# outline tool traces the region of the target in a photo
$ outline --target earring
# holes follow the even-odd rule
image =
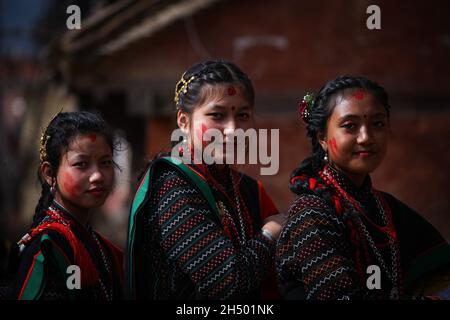
[[[324,157],[324,161],[327,162],[328,162],[328,157],[327,150]]]
[[[184,148],[187,144],[187,140],[185,137],[182,141],[181,145],[178,150],[180,156],[183,157],[184,152]]]
[[[50,192],[54,197],[55,193],[55,189],[54,185],[55,187],[55,182],[53,181],[51,187],[50,188]]]

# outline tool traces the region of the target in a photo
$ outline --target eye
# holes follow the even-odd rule
[[[385,122],[383,121],[376,121],[373,123],[374,127],[380,128],[385,126]]]
[[[106,160],[105,160],[100,163],[104,166],[111,166],[113,165],[113,161],[110,159]]]
[[[215,120],[221,120],[225,117],[224,116],[222,113],[212,112],[214,113],[210,113],[206,115],[209,116],[213,118]]]
[[[340,126],[348,130],[353,130],[357,127],[356,126],[354,123],[348,122],[346,123],[345,123],[342,125]]]
[[[238,118],[241,120],[248,120],[250,118],[250,114],[248,113],[240,113],[239,115],[238,113]]]
[[[85,161],[81,161],[74,163],[73,166],[80,168],[86,168],[88,165],[89,164]]]

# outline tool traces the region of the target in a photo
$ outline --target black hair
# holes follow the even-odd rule
[[[79,135],[83,135],[93,133],[103,136],[110,147],[113,153],[115,149],[114,144],[114,135],[112,130],[105,121],[99,115],[84,111],[78,112],[59,112],[50,122],[43,133],[40,148],[40,164],[45,161],[49,162],[52,170],[53,177],[56,182],[56,174],[61,161],[61,157],[68,149],[70,143]],[[43,217],[45,212],[53,201],[54,197],[51,191],[51,187],[47,182],[42,175],[41,169],[39,164],[38,173],[38,179],[41,185],[41,195],[38,202],[33,219],[33,227],[36,226]]]
[[[195,107],[199,102],[202,96],[202,89],[206,84],[215,85],[217,84],[232,83],[242,86],[245,94],[251,106],[254,106],[254,89],[252,83],[246,74],[233,63],[223,59],[216,59],[212,60],[207,60],[196,64],[190,67],[182,76],[185,81],[189,81],[185,91],[180,91],[180,86],[184,85],[181,80],[174,91],[179,92],[178,96],[179,100],[176,103],[176,108],[190,114],[192,113]],[[192,81],[188,80],[193,77]]]
[[[336,99],[340,94],[343,95],[347,89],[362,89],[370,92],[379,103],[385,107],[388,119],[390,114],[389,112],[390,108],[388,96],[384,88],[379,85],[375,82],[363,77],[345,76],[341,76],[326,83],[320,90],[315,98],[307,120],[307,136],[311,139],[312,149],[312,155],[303,160],[299,167],[292,172],[290,182],[290,190],[299,195],[307,190],[304,179],[296,179],[296,177],[305,176],[313,176],[317,175],[318,171],[322,169],[325,164],[324,156],[325,152],[321,146],[318,139],[318,134],[326,131],[327,120],[331,115],[336,104]]]

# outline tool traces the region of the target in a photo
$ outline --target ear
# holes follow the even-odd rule
[[[327,152],[328,145],[327,140],[326,134],[324,132],[320,132],[318,133],[317,134],[317,138],[324,151]]]
[[[188,133],[189,125],[189,115],[185,112],[181,110],[178,110],[177,115],[177,123],[179,128],[186,134]]]
[[[50,187],[53,184],[55,179],[53,170],[49,162],[48,161],[44,161],[41,165],[40,168],[41,174],[43,178],[47,183]]]

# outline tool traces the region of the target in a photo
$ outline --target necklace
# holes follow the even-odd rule
[[[93,230],[91,230],[91,234],[93,238],[95,241],[97,248],[100,253],[103,265],[105,268],[107,276],[111,276],[111,270],[102,246],[97,236]],[[103,293],[107,301],[111,301],[113,296],[113,291],[112,284],[111,282],[107,289],[107,287],[103,280],[102,279],[101,275],[99,275],[99,283]]]
[[[382,196],[372,188],[371,192],[375,200],[384,225],[385,226],[380,226],[373,222],[367,215],[359,202],[348,194],[337,182],[330,173],[327,166],[319,174],[322,179],[329,185],[333,187],[337,191],[338,195],[348,203],[355,209],[352,215],[360,228],[364,237],[375,255],[381,267],[392,283],[392,288],[390,294],[390,299],[399,299],[400,289],[400,264],[398,243],[395,229],[390,212],[389,208],[382,200]],[[388,239],[389,249],[391,257],[391,265],[389,269],[380,251],[376,245],[365,224],[361,219],[361,215],[365,217],[367,221],[376,227],[380,231],[387,235]]]
[[[231,184],[232,195],[230,197],[230,192],[220,183],[217,180],[208,170],[206,167],[202,170],[207,181],[215,190],[224,196],[232,207],[234,214],[234,218],[227,209],[223,201],[217,201],[216,204],[221,215],[223,226],[225,231],[233,241],[239,243],[242,247],[245,243],[247,238],[247,231],[250,236],[253,234],[253,224],[241,193],[239,186],[242,176],[238,177],[239,173],[229,169],[228,172]],[[230,227],[233,229],[234,237],[232,237]],[[235,220],[239,223],[237,227]]]
[[[32,229],[31,232],[25,234],[17,243],[19,247],[19,252],[23,252],[25,248],[32,239],[43,231],[47,229],[47,227],[51,225],[56,222],[64,226],[70,228],[72,224],[67,220],[62,217],[57,209],[52,206],[50,206],[46,212],[46,216],[39,225]]]

